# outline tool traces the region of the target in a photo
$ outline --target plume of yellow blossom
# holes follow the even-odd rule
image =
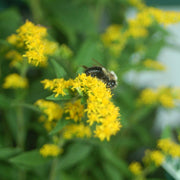
[[[47,29],[44,27],[39,25],[35,25],[31,22],[27,20],[24,25],[23,25],[15,32],[18,34],[14,34],[8,37],[7,40],[8,42],[18,48],[24,48],[24,52],[23,57],[25,57],[27,58],[29,63],[35,66],[41,65],[39,66],[45,66],[47,63],[47,57],[48,55],[52,55],[56,51],[58,47],[57,44],[46,39],[47,33]]]
[[[19,75],[15,73],[8,75],[5,79],[3,86],[3,88],[7,89],[10,88],[14,89],[23,88],[27,88],[28,86],[28,81],[27,79],[22,77]]]
[[[146,59],[143,63],[145,67],[156,70],[162,70],[160,71],[165,70],[165,66],[162,64],[158,62],[151,59]]]
[[[48,101],[41,99],[37,101],[36,101],[35,105],[39,107],[47,117],[48,121],[50,121],[50,122],[54,120],[60,120],[62,116],[63,112],[63,110],[61,106],[51,101]]]
[[[10,66],[14,67],[14,65],[15,67],[18,62],[22,62],[23,59],[21,54],[17,51],[16,50],[12,50],[10,51],[6,54],[6,58],[11,60]]]
[[[80,121],[81,121],[81,119],[84,115],[84,105],[81,104],[81,100],[80,99],[73,102],[69,102],[65,104],[65,108],[64,109],[65,113],[67,113],[70,115],[65,117],[67,118],[65,119],[73,119],[75,122]]]
[[[132,162],[129,166],[129,170],[135,175],[140,175],[142,172],[142,167],[140,163],[138,162]]]
[[[141,104],[149,105],[150,103],[150,105],[156,103],[157,101],[157,92],[156,92],[152,89],[149,88],[145,89],[142,91],[138,100],[138,103]]]
[[[85,137],[90,138],[92,133],[91,134],[91,130],[89,126],[86,126],[82,123],[78,124],[74,124],[68,125],[67,126],[63,128],[63,137],[66,139],[70,139],[74,137],[83,138]]]
[[[46,144],[44,145],[43,146],[40,150],[40,154],[44,157],[46,157],[51,156],[56,157],[64,151],[56,145],[54,144]]]
[[[178,144],[177,144],[171,140],[169,139],[161,139],[158,141],[158,145],[157,145],[163,152],[172,156],[173,157],[180,157],[180,145]]]
[[[64,79],[46,80],[42,81],[42,84],[43,82],[45,88],[50,88],[52,92],[56,93],[56,96],[61,95],[66,95],[66,94],[63,89],[68,89],[77,94],[78,93],[83,94],[87,96],[87,108],[84,109],[84,114],[86,111],[87,115],[87,119],[88,118],[86,122],[87,123],[91,126],[95,124],[96,129],[94,131],[94,137],[98,137],[99,139],[103,141],[105,139],[109,140],[111,136],[116,134],[120,129],[121,125],[119,120],[120,120],[119,108],[114,105],[111,101],[111,99],[112,95],[110,90],[106,88],[106,86],[103,82],[96,78],[90,76],[86,76],[84,73],[80,75],[73,80],[72,79],[65,81]],[[73,109],[67,111],[70,113],[75,117],[74,121],[77,121],[78,118],[76,116],[77,111],[74,107]],[[83,108],[81,105],[77,107],[80,107],[81,117],[83,114],[82,112]],[[74,112],[72,112],[73,110],[74,108]]]
[[[127,39],[126,34],[121,31],[121,26],[116,24],[112,24],[114,25],[109,26],[106,30],[104,34],[102,34],[101,38],[103,43],[104,43],[105,46],[109,48],[111,52],[115,55],[119,55],[123,49],[126,43]]]
[[[176,105],[175,101],[180,99],[179,98],[180,91],[176,90],[176,93],[173,92],[175,92],[174,88],[162,87],[161,87],[157,89],[156,90],[148,88],[143,90],[140,95],[140,96],[137,101],[137,103],[143,105],[141,104],[150,105],[157,103],[156,104],[160,103],[159,104],[166,108],[174,108]],[[176,87],[175,89],[177,89]]]
[[[157,166],[159,166],[165,161],[165,157],[162,153],[161,151],[157,150],[152,151],[150,150],[146,150],[145,155],[143,159],[143,160],[146,164],[153,163]]]

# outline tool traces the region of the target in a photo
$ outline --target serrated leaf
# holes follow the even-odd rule
[[[89,145],[87,144],[75,143],[77,144],[72,144],[65,155],[62,157],[58,164],[58,170],[61,169],[66,169],[71,167],[75,165],[85,159],[90,153],[92,149],[93,148]]]
[[[32,150],[34,151],[25,152],[18,155],[10,159],[9,161],[14,164],[21,165],[29,167],[34,167],[42,165],[50,161],[50,158],[44,158],[39,152],[39,150]]]
[[[62,66],[53,59],[50,60],[52,61],[50,61],[53,66],[54,69],[56,74],[57,78],[62,78],[66,76],[67,74],[67,73]]]
[[[5,159],[9,158],[9,157],[14,155],[20,152],[21,150],[18,148],[11,148],[7,147],[5,148],[0,148],[0,159]]]
[[[69,123],[67,122],[69,121],[65,120],[62,119],[58,121],[55,127],[56,128],[54,128],[48,133],[51,135],[53,135],[57,133],[62,129]]]

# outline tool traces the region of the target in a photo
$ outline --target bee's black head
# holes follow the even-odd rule
[[[115,80],[111,80],[107,82],[107,87],[110,88],[114,88],[117,84]]]

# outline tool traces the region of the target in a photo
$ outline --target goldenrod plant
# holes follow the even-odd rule
[[[179,109],[180,93],[180,87],[167,86],[149,87],[139,87],[136,82],[126,81],[126,75],[130,72],[157,72],[162,73],[169,69],[163,63],[158,61],[158,56],[161,49],[167,45],[174,47],[167,39],[172,37],[167,29],[168,25],[180,23],[180,12],[168,11],[146,5],[143,0],[108,0],[104,1],[62,0],[28,0],[24,1],[9,2],[3,1],[0,13],[0,120],[0,179],[5,180],[46,180],[77,180],[127,180],[165,180],[180,179],[179,172],[180,157],[179,132],[179,127],[172,128],[167,127],[157,133],[152,132],[159,108],[169,112],[175,109]],[[127,17],[129,10],[135,12],[134,17]]]

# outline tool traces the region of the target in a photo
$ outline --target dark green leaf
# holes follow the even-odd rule
[[[42,165],[48,162],[49,160],[50,162],[50,158],[44,158],[39,152],[39,150],[32,150],[34,151],[25,152],[10,159],[10,162],[18,165],[21,165],[29,167],[34,167]]]
[[[123,177],[122,177],[120,172],[119,169],[115,168],[112,164],[105,162],[104,164],[103,162],[103,167],[106,174],[108,178],[108,179],[115,180],[123,180]]]
[[[128,165],[128,164],[119,158],[116,157],[112,151],[109,150],[111,149],[105,148],[101,148],[101,152],[103,157],[104,158],[111,163],[116,167],[119,168],[119,169],[124,175],[129,176]]]
[[[82,46],[79,51],[76,57],[76,58],[75,62],[79,65],[93,66],[92,65],[94,64],[93,59],[97,60],[99,62],[102,58],[103,55],[98,42],[94,40],[87,40]]]
[[[9,157],[14,155],[20,152],[20,149],[16,148],[10,148],[6,147],[8,148],[0,148],[0,159],[5,159],[9,158]]]
[[[45,98],[48,100],[59,101],[61,101],[59,100],[64,101],[72,99],[72,96],[70,95],[64,95],[66,96],[59,95],[56,97],[55,98],[55,94],[53,94]]]
[[[60,160],[58,165],[58,169],[66,169],[71,167],[75,165],[85,159],[90,153],[92,148],[91,146],[86,144],[76,143],[77,144],[72,144],[69,148],[67,152],[64,156],[62,156],[61,160]]]
[[[57,78],[62,78],[66,76],[67,74],[63,67],[53,59],[52,58],[50,62],[52,63],[52,64],[56,74]]]
[[[8,9],[0,13],[0,38],[5,38],[13,33],[15,33],[16,29],[21,25],[22,21],[21,17],[18,11],[14,9]]]
[[[4,108],[2,109],[6,108],[10,108],[9,107],[11,104],[11,99],[8,99],[10,98],[2,94],[0,94],[0,108]]]
[[[53,135],[57,133],[62,129],[69,123],[67,122],[69,121],[65,120],[62,119],[58,121],[55,127],[56,128],[54,128],[48,133],[51,135]]]

